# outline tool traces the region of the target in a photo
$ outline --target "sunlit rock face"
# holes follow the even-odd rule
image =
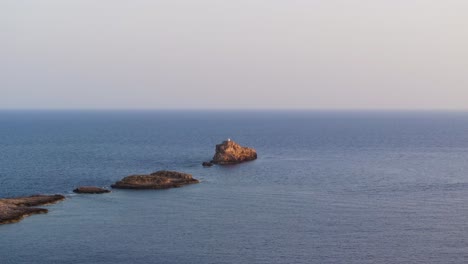
[[[223,143],[216,145],[216,152],[212,160],[212,163],[217,164],[225,165],[226,164],[235,164],[243,162],[250,161],[257,159],[257,154],[255,149],[241,146],[235,142],[230,140],[223,141]]]

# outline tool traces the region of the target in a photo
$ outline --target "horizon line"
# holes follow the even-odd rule
[[[150,111],[172,112],[185,111],[210,112],[222,111],[227,112],[274,112],[272,111],[281,112],[281,111],[288,112],[468,112],[468,108],[427,108],[416,108],[412,109],[404,108],[0,108],[0,111],[46,111],[50,112],[57,111],[92,111],[96,112],[103,111],[101,112],[120,111],[133,111],[137,112]]]

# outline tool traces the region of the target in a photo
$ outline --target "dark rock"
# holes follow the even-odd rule
[[[253,160],[257,159],[257,154],[255,149],[241,146],[233,141],[227,140],[220,144],[216,145],[216,152],[211,162],[215,164],[222,164],[220,165],[229,164],[234,164]]]
[[[212,162],[203,162],[202,165],[204,167],[210,167],[214,165]]]
[[[73,190],[73,192],[83,194],[97,194],[108,193],[111,191],[103,188],[92,186],[82,186]]]
[[[134,175],[128,176],[110,186],[113,188],[128,189],[163,189],[179,187],[189,184],[198,183],[199,181],[193,178],[191,174],[184,173],[173,171],[160,171],[147,175]]]
[[[25,217],[30,215],[37,214],[47,213],[48,209],[30,207],[35,206],[52,204],[65,199],[65,196],[61,195],[33,195],[35,196],[24,197],[10,198],[0,199],[0,224],[14,223],[19,221]]]

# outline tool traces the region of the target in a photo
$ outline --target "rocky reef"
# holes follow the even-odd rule
[[[255,149],[241,146],[235,142],[230,140],[226,140],[220,144],[216,145],[216,152],[211,162],[215,164],[221,164],[219,165],[230,164],[235,164],[243,162],[250,161],[257,159],[257,154]]]
[[[92,186],[82,186],[73,190],[73,192],[83,194],[97,194],[108,193],[111,191],[103,188]]]
[[[146,175],[131,175],[126,177],[110,186],[113,188],[128,189],[163,189],[179,187],[189,184],[198,183],[199,181],[193,178],[191,174],[184,173],[173,171],[159,171]]]
[[[52,204],[65,199],[65,196],[61,195],[35,195],[31,196],[25,197],[10,198],[0,199],[0,224],[14,223],[19,221],[25,217],[30,215],[37,214],[47,213],[49,211],[46,209],[33,207],[36,206],[43,205]]]

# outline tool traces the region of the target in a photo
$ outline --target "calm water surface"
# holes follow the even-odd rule
[[[2,111],[0,117],[0,197],[46,193],[68,193],[67,201],[49,207],[49,214],[29,217],[17,224],[0,226],[0,264],[33,263],[333,263],[468,263],[468,113],[430,112],[161,112],[152,111],[64,112]],[[78,185],[107,186],[128,174],[153,172],[162,168],[192,173],[202,183],[175,189],[156,191],[133,191],[117,190],[105,195],[74,195],[70,191]],[[258,150],[259,160],[235,166],[202,168],[200,163],[213,157],[215,144],[228,137]]]

